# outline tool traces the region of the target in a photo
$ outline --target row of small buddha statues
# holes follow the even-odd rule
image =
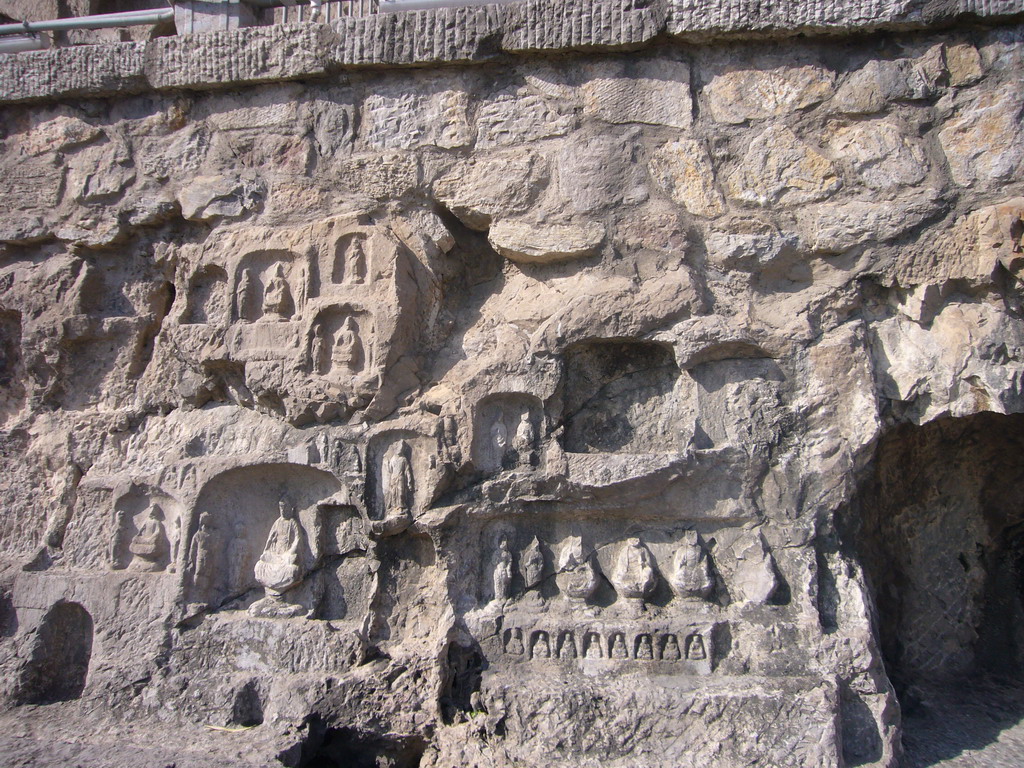
[[[506,655],[525,657],[531,659],[547,659],[574,660],[580,658],[595,660],[600,659],[651,661],[709,661],[709,647],[702,633],[695,632],[685,636],[681,645],[676,634],[670,633],[663,634],[641,633],[634,636],[630,642],[624,632],[612,632],[605,639],[599,632],[591,630],[582,633],[582,646],[577,644],[576,632],[566,629],[556,634],[544,630],[535,630],[525,637],[522,628],[505,629],[503,636],[503,649]]]
[[[685,531],[676,549],[666,577],[673,592],[680,598],[706,600],[712,597],[716,585],[710,558],[697,531]],[[644,601],[653,594],[658,584],[659,576],[653,555],[639,538],[634,537],[624,541],[608,579],[621,597]],[[570,537],[560,552],[555,579],[560,591],[571,601],[585,602],[593,596],[600,584],[600,571],[593,555],[584,555],[580,537]],[[514,598],[515,560],[507,539],[501,539],[493,576],[494,601],[500,604]],[[544,553],[538,538],[534,537],[519,558],[519,573],[525,591],[538,587],[547,577]]]

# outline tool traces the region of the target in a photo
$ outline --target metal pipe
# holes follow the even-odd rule
[[[54,31],[76,29],[97,29],[138,25],[148,25],[174,19],[174,9],[165,8],[69,18],[35,22],[24,22],[0,25],[0,35],[10,35],[44,31]]]

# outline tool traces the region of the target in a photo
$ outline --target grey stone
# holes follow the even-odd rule
[[[842,186],[842,182],[829,160],[797,137],[789,128],[774,125],[752,139],[744,156],[735,169],[725,177],[724,184],[727,195],[733,199],[762,206],[773,204],[790,205],[821,200],[828,197]]]
[[[983,672],[1022,667],[1020,414],[1024,413],[1024,197],[1019,170],[1020,3],[533,1],[59,49],[0,59],[0,468],[0,761],[21,765],[303,765],[323,762],[398,766],[875,766],[917,765],[953,754],[1005,759],[1016,692]],[[973,722],[932,739],[911,706],[952,718],[961,691]],[[884,47],[862,33],[886,29]]]

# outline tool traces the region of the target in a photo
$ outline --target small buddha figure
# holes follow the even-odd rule
[[[641,600],[650,595],[656,585],[656,575],[653,556],[639,538],[633,537],[628,540],[619,554],[616,567],[613,576],[613,582],[621,595],[627,598]]]
[[[585,657],[588,659],[600,659],[604,657],[600,636],[594,632],[587,635],[585,642]]]
[[[513,449],[516,455],[517,465],[529,468],[534,465],[535,435],[534,428],[529,412],[525,411],[521,415],[513,441]]]
[[[522,630],[517,628],[506,631],[505,652],[512,655],[524,655],[524,648],[522,638]]]
[[[145,571],[156,571],[162,569],[162,562],[169,552],[169,545],[164,526],[164,513],[159,505],[153,503],[149,510],[147,518],[136,535],[132,539],[129,545],[129,550],[135,557],[132,564],[133,568]]]
[[[700,634],[694,634],[686,639],[686,658],[689,660],[705,660],[707,657],[704,641]]]
[[[681,657],[680,650],[676,636],[672,634],[666,636],[662,652],[662,659],[668,661],[678,661]]]
[[[714,589],[714,579],[711,569],[710,559],[696,531],[686,531],[673,559],[675,569],[669,583],[676,595],[685,599],[707,599]]]
[[[511,589],[513,574],[513,560],[508,541],[503,538],[500,543],[498,555],[493,576],[494,599],[495,603],[502,603],[511,598]]]
[[[126,510],[120,509],[115,512],[114,519],[114,533],[109,550],[109,555],[112,568],[116,570],[124,568],[125,564],[122,559],[123,537],[128,528],[130,516]]]
[[[268,596],[278,597],[301,582],[303,577],[300,550],[304,537],[304,531],[296,518],[295,509],[289,501],[282,499],[279,503],[279,516],[271,528],[264,550],[255,567],[256,580],[266,589]]]
[[[582,550],[582,542],[579,536],[569,538],[562,550],[559,560],[556,581],[562,593],[572,601],[585,602],[593,595],[599,584],[598,575],[589,557],[585,557]]]
[[[360,370],[362,357],[362,346],[358,333],[358,329],[353,318],[349,316],[345,320],[342,326],[337,333],[334,344],[331,357],[332,369],[349,374],[354,374]]]
[[[410,447],[405,441],[400,441],[384,458],[381,469],[381,485],[384,519],[372,522],[371,532],[378,536],[390,536],[404,531],[412,522],[412,507],[414,496],[413,477],[410,459]]]
[[[1012,253],[1019,254],[1024,252],[1024,220],[1019,215],[1011,222],[1010,229],[1011,249]]]
[[[347,272],[347,282],[354,284],[360,284],[364,283],[367,271],[367,261],[365,252],[361,238],[355,238],[352,243],[352,252],[349,258],[349,268]]]
[[[559,643],[558,654],[560,659],[577,659],[578,653],[574,633],[571,631],[566,631],[562,633]]]
[[[545,565],[543,552],[538,538],[535,535],[530,544],[524,552],[521,559],[521,570],[526,590],[539,585],[543,581]]]
[[[246,322],[257,312],[258,308],[256,304],[256,287],[248,269],[243,271],[236,290],[236,303],[239,320]]]
[[[267,283],[264,293],[262,310],[264,319],[284,321],[290,318],[294,310],[294,305],[289,287],[284,275],[283,267],[279,262],[275,268],[273,275]]]
[[[756,533],[751,533],[733,543],[733,549],[737,562],[730,585],[730,592],[738,599],[749,603],[758,604],[768,603],[772,599],[779,588],[780,584],[772,557],[762,537]]]
[[[458,433],[458,423],[456,417],[449,415],[442,418],[442,442],[447,459],[450,464],[457,465],[461,463],[462,456]]]
[[[531,654],[532,658],[551,658],[549,638],[547,632],[540,631],[534,634]]]
[[[623,635],[620,633],[616,633],[613,637],[610,652],[610,658],[623,659],[628,658],[628,653],[625,644]]]
[[[491,425],[490,430],[490,440],[495,459],[495,463],[499,466],[504,466],[505,460],[505,456],[508,450],[508,435],[507,428],[504,422],[503,414],[499,413]]]
[[[208,599],[211,588],[214,570],[212,519],[209,513],[204,511],[200,516],[198,528],[192,538],[187,565],[194,591],[202,599]]]
[[[384,494],[386,514],[390,515],[407,513],[410,507],[413,481],[411,468],[408,455],[409,451],[407,444],[403,441],[396,448],[386,462],[384,477],[385,490]]]
[[[311,368],[313,373],[322,375],[326,373],[329,367],[327,363],[327,332],[322,322],[318,323],[312,336],[310,343],[310,354]]]
[[[637,639],[635,657],[640,660],[649,660],[653,659],[653,651],[650,635],[642,634]]]

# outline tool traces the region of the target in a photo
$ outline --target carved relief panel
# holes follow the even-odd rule
[[[326,307],[317,311],[308,334],[308,350],[310,371],[321,376],[326,376],[339,381],[364,373],[372,368],[375,357],[372,345],[373,335],[373,319],[368,312],[347,304]]]
[[[200,492],[190,525],[183,585],[187,602],[199,605],[248,607],[255,616],[289,616],[316,613],[324,586],[310,579],[325,553],[324,509],[341,489],[336,478],[320,470],[298,465],[272,464],[230,469],[210,479]]]
[[[474,425],[473,458],[478,469],[491,473],[503,470],[530,471],[538,465],[540,440],[543,429],[543,410],[539,399],[532,395],[520,393],[490,395],[477,404]]]
[[[609,671],[625,671],[642,668],[654,673],[704,675],[712,673],[716,665],[714,638],[723,631],[723,623],[664,625],[648,623],[615,625],[593,622],[574,625],[569,622],[550,619],[504,627],[496,637],[485,639],[483,648],[488,655],[504,663],[538,665],[548,664],[566,671],[597,668]]]
[[[182,517],[182,508],[179,502],[159,489],[146,486],[133,486],[118,497],[114,504],[114,538],[111,544],[111,564],[113,568],[147,572],[174,572],[179,564]]]
[[[650,662],[652,671],[667,674],[709,674],[730,652],[728,627],[735,621],[745,622],[749,610],[777,611],[785,587],[767,544],[757,530],[727,522],[640,527],[628,520],[588,515],[570,522],[547,516],[531,517],[527,527],[508,517],[485,526],[478,532],[476,607],[466,612],[466,622],[498,670],[507,662],[571,662],[574,670],[579,659],[609,664]]]

